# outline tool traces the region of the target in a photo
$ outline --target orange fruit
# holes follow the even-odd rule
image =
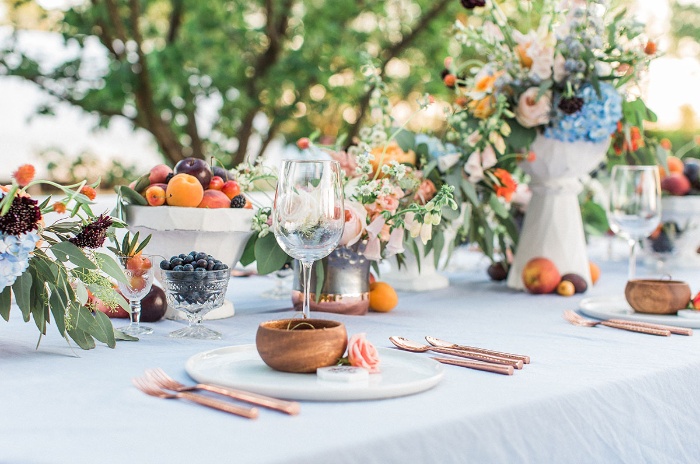
[[[203,199],[204,191],[202,185],[197,178],[188,174],[182,173],[174,176],[168,183],[166,193],[166,201],[169,206],[197,207]]]
[[[165,204],[166,198],[166,191],[162,187],[158,186],[150,186],[145,192],[145,196],[147,201],[150,206],[160,206]]]
[[[589,261],[589,266],[591,277],[591,283],[594,284],[598,281],[601,273],[599,266],[594,263]]]
[[[675,173],[682,174],[684,170],[684,165],[683,161],[679,158],[672,155],[667,156],[667,163],[668,169],[671,174]],[[660,177],[663,178],[667,176],[668,174],[664,168],[660,166],[659,169]]]
[[[370,284],[369,300],[370,304],[370,309],[377,312],[388,312],[398,305],[398,295],[392,286],[384,282],[374,282]]]

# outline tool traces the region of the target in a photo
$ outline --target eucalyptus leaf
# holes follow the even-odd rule
[[[101,270],[118,281],[126,285],[129,283],[123,271],[113,258],[103,253],[97,252],[95,254],[96,258]]]
[[[80,305],[84,305],[87,303],[88,299],[88,292],[84,284],[80,281],[76,281],[75,284],[75,291],[77,298],[77,300]]]
[[[255,253],[257,264],[257,270],[260,275],[265,275],[278,270],[281,269],[288,260],[288,256],[279,246],[273,234],[270,234],[258,239],[255,244]]]
[[[315,301],[318,303],[320,300],[324,283],[325,283],[325,264],[324,260],[319,260],[312,264],[314,269],[316,280],[315,297]]]
[[[442,252],[444,247],[445,242],[445,238],[443,233],[437,233],[433,235],[431,242],[433,245],[434,256],[433,254],[434,262],[435,269],[439,268],[439,263],[442,256]]]
[[[108,316],[99,310],[94,313],[95,322],[94,327],[95,330],[91,331],[91,335],[101,342],[106,344],[109,348],[114,348],[116,345],[113,326]]]
[[[58,330],[61,335],[65,337],[65,308],[61,308],[58,306],[50,305],[50,310],[53,315],[54,321]]]
[[[126,334],[123,332],[118,330],[114,330],[114,336],[115,340],[120,341],[137,341],[140,340],[136,337]]]
[[[148,201],[136,191],[127,186],[121,185],[114,188],[125,203],[138,206],[148,206]]]
[[[394,139],[403,151],[407,151],[412,150],[415,144],[415,133],[402,129],[395,134]]]
[[[240,259],[241,266],[247,266],[252,263],[256,261],[255,252],[255,245],[258,239],[258,234],[253,234],[249,239],[246,244],[244,250]]]
[[[73,328],[66,330],[71,339],[81,348],[85,350],[93,349],[96,345],[94,340],[92,336],[91,336],[83,330],[73,327]]]
[[[507,208],[499,201],[498,197],[495,193],[491,193],[489,200],[489,204],[495,214],[501,218],[505,218],[509,216],[509,212]]]
[[[30,272],[23,272],[16,280],[12,286],[16,302],[22,312],[25,322],[29,322],[29,315],[31,311],[31,296],[32,276]]]
[[[51,249],[54,255],[62,261],[69,261],[78,266],[90,269],[96,269],[96,265],[86,257],[82,250],[71,242],[63,241],[52,246]]]
[[[9,318],[11,306],[11,287],[7,285],[0,293],[0,315],[5,321],[9,321]]]

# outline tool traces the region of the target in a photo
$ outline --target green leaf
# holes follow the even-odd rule
[[[148,204],[145,198],[136,191],[127,186],[121,185],[116,187],[115,188],[116,192],[120,195],[123,201],[127,204],[135,205],[140,206],[147,206]]]
[[[51,250],[56,257],[63,262],[68,261],[78,266],[90,269],[96,269],[96,265],[86,257],[82,250],[74,244],[67,241],[61,241],[51,247]]]
[[[421,270],[421,258],[419,249],[417,239],[414,239],[409,242],[416,261],[419,274]]]
[[[249,239],[246,244],[242,255],[240,259],[241,266],[247,266],[255,261],[255,245],[258,239],[258,236],[255,232]]]
[[[94,339],[87,333],[83,330],[74,327],[68,330],[67,332],[71,339],[81,348],[85,350],[93,349],[96,345]]]
[[[94,330],[90,331],[91,335],[101,342],[104,343],[111,348],[115,347],[116,343],[113,326],[108,316],[100,311],[96,311],[94,314],[95,319]]]
[[[258,273],[261,275],[265,275],[278,270],[282,268],[288,259],[288,255],[280,248],[273,234],[269,234],[264,237],[259,238],[255,244],[255,253],[257,264]]]
[[[505,218],[509,216],[509,212],[505,206],[499,201],[498,197],[495,193],[491,193],[489,200],[489,204],[495,214],[501,218]]]
[[[88,297],[88,293],[86,288],[84,284],[80,281],[76,281],[75,284],[75,289],[78,303],[81,305],[85,305],[87,303]]]
[[[53,315],[54,321],[58,330],[61,335],[65,337],[65,308],[61,308],[56,305],[50,305],[50,310]]]
[[[24,317],[25,322],[28,322],[31,309],[31,296],[32,276],[30,272],[25,272],[19,276],[12,286],[16,301],[17,304],[21,310]]]
[[[150,184],[150,173],[143,175],[136,180],[134,189],[132,189],[136,192],[140,192],[146,189]]]
[[[394,139],[403,151],[407,151],[413,149],[415,142],[415,133],[402,129],[395,134]]]
[[[115,329],[113,332],[114,332],[114,336],[115,340],[120,341],[136,341],[140,340],[136,337],[126,334],[123,332]]]
[[[507,122],[511,129],[511,133],[507,140],[511,148],[515,151],[529,149],[537,134],[536,130],[529,128],[525,128],[514,119],[509,119]]]
[[[122,283],[128,285],[129,282],[120,266],[117,264],[113,258],[103,253],[97,252],[96,251],[95,256],[100,268],[103,272],[117,280],[117,281]]]
[[[5,321],[9,321],[9,318],[11,306],[11,287],[7,285],[0,294],[0,315]]]
[[[443,247],[444,249],[445,239],[443,234],[441,231],[433,235],[431,242],[433,245],[434,254],[433,259],[434,257],[434,265],[436,269],[439,268],[439,262],[441,258]]]

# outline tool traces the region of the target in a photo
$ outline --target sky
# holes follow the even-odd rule
[[[41,174],[45,174],[45,168],[36,154],[47,149],[57,148],[74,157],[83,152],[91,152],[106,158],[117,158],[128,163],[133,163],[145,170],[162,161],[150,136],[143,131],[133,132],[125,120],[114,119],[107,131],[94,132],[90,129],[94,126],[94,118],[67,104],[61,105],[55,118],[38,117],[31,119],[32,112],[45,96],[34,85],[15,78],[0,78],[0,179],[7,179],[16,166],[25,162],[34,162]],[[697,89],[697,84],[700,80],[700,62],[694,57],[662,57],[654,61],[644,84],[645,102],[658,114],[660,126],[671,127],[677,126],[680,121],[679,107],[684,104],[691,105],[700,116],[700,93]],[[647,24],[652,38],[656,38],[663,50],[669,14],[668,2],[660,0],[638,0],[637,16]],[[67,0],[41,0],[41,5],[50,8],[65,4]],[[4,5],[0,2],[0,22],[4,16]],[[0,37],[10,30],[0,28]]]

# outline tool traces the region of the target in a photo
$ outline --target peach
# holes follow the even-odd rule
[[[671,194],[675,196],[681,196],[685,195],[690,191],[691,187],[690,181],[682,174],[672,173],[664,178],[661,182],[661,186],[662,190]]]
[[[88,300],[87,304],[90,308],[101,311],[111,318],[128,318],[130,317],[129,313],[120,306],[117,305],[116,307],[112,308],[106,305],[103,301],[98,298],[88,290]]]
[[[167,179],[168,174],[172,173],[172,169],[168,166],[164,164],[160,164],[151,168],[149,175],[149,180],[150,184],[165,183],[166,177]]]
[[[157,185],[152,185],[146,190],[144,195],[149,205],[154,206],[160,206],[165,204],[166,198],[166,191],[161,187]]]
[[[173,176],[167,186],[166,195],[166,201],[169,206],[197,207],[203,199],[204,191],[202,185],[196,177],[183,173]]]
[[[555,264],[549,259],[542,257],[536,257],[527,262],[522,272],[522,277],[524,285],[530,293],[537,294],[552,293],[561,281],[561,276]]]
[[[233,180],[229,180],[223,184],[221,191],[227,196],[230,200],[241,193],[239,183]]]
[[[223,193],[217,190],[209,189],[204,191],[202,200],[198,206],[200,208],[230,208],[230,201],[228,197]]]

